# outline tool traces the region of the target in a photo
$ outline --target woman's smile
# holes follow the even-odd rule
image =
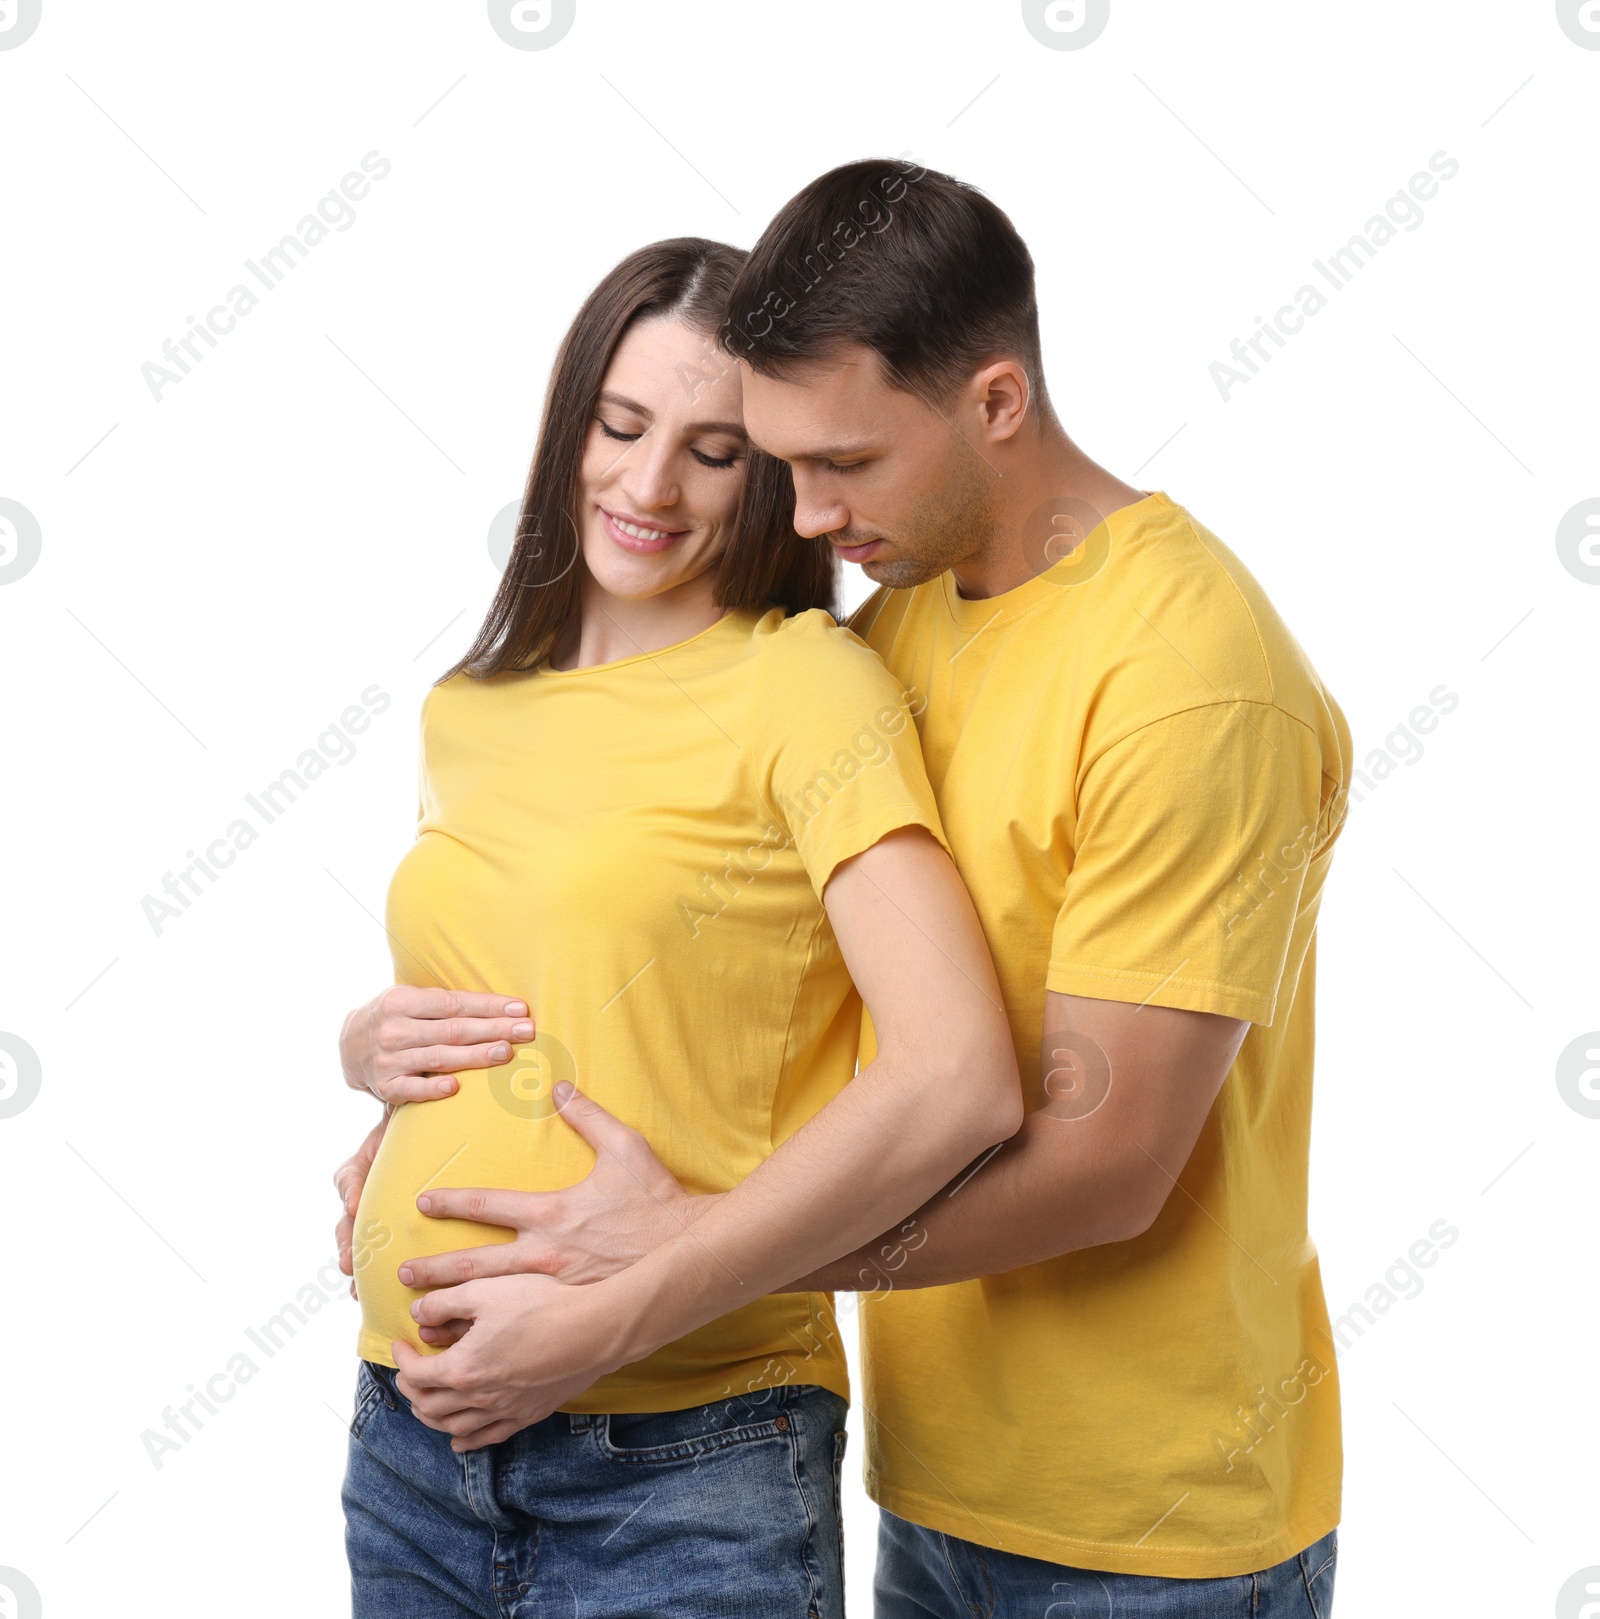
[[[650,555],[665,551],[675,542],[692,530],[686,529],[673,529],[652,521],[598,507],[608,536],[619,548],[636,555]]]

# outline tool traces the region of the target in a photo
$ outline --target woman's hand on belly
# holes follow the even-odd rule
[[[448,1302],[448,1312],[468,1324],[463,1339],[439,1355],[423,1355],[402,1339],[392,1343],[399,1385],[421,1422],[452,1437],[452,1449],[459,1453],[497,1443],[555,1411],[629,1358],[617,1312],[604,1285],[570,1286],[543,1275],[519,1275],[474,1282],[418,1302],[412,1314],[424,1313],[432,1298]]]
[[[340,1036],[340,1055],[346,1082],[353,1089],[370,1091],[387,1103],[426,1101],[453,1094],[458,1087],[453,1075],[464,1070],[494,1067],[509,1060],[512,1046],[533,1040],[536,1030],[524,1002],[503,996],[396,984],[347,1015]]]
[[[357,1296],[353,1270],[353,1243],[355,1218],[363,1189],[387,1127],[391,1110],[385,1108],[383,1115],[354,1154],[340,1165],[334,1176],[334,1183],[342,1204],[342,1213],[336,1225],[336,1239],[339,1268],[343,1273],[352,1277],[350,1291],[353,1298]]]
[[[423,1290],[450,1287],[485,1278],[540,1273],[568,1284],[586,1284],[610,1276],[683,1231],[719,1200],[720,1193],[697,1197],[685,1191],[640,1134],[570,1086],[558,1086],[555,1098],[561,1117],[596,1153],[595,1165],[584,1179],[559,1191],[528,1193],[497,1189],[431,1188],[418,1197],[418,1207],[431,1218],[466,1220],[513,1230],[513,1240],[405,1260],[398,1274],[405,1286]],[[420,1337],[432,1346],[456,1342],[467,1328],[464,1321],[422,1326]]]

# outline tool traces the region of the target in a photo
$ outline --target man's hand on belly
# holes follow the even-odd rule
[[[492,1189],[430,1189],[418,1197],[418,1208],[432,1218],[457,1219],[506,1228],[516,1233],[511,1241],[405,1260],[398,1274],[404,1286],[421,1289],[447,1288],[486,1278],[541,1272],[571,1285],[598,1281],[626,1267],[688,1227],[718,1200],[719,1194],[698,1197],[687,1193],[657,1157],[644,1137],[573,1088],[560,1085],[555,1096],[561,1117],[596,1153],[596,1163],[583,1181],[555,1192],[529,1193]],[[418,1334],[432,1346],[457,1343],[468,1326],[464,1320],[432,1320]]]

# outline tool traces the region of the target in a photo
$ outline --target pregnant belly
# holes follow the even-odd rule
[[[364,1189],[357,1212],[354,1273],[362,1314],[361,1357],[393,1366],[391,1341],[402,1338],[424,1353],[436,1352],[419,1339],[409,1310],[422,1291],[402,1285],[397,1270],[407,1259],[510,1240],[509,1230],[458,1220],[429,1218],[415,1206],[418,1195],[429,1188],[468,1187],[542,1191],[569,1185],[587,1173],[593,1154],[549,1108],[508,1107],[506,1086],[490,1084],[494,1072],[461,1074],[459,1092],[442,1100],[402,1105],[393,1115]]]

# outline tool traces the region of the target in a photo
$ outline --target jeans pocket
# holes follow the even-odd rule
[[[839,1542],[842,1556],[844,1536],[843,1493],[843,1467],[848,1441],[848,1432],[844,1426],[839,1426],[833,1437],[833,1471],[835,1504]]]
[[[1332,1532],[1300,1555],[1299,1563],[1313,1619],[1331,1619],[1332,1612],[1338,1553],[1337,1530]]]
[[[572,1434],[583,1463],[573,1462],[573,1483],[589,1495],[607,1531],[603,1555],[609,1567],[659,1567],[671,1590],[673,1614],[748,1615],[768,1619],[843,1619],[835,1480],[844,1403],[827,1391],[789,1385],[675,1412],[572,1415]],[[626,1591],[618,1591],[607,1609],[616,1613],[667,1612],[667,1606],[628,1606]]]
[[[384,1400],[384,1390],[369,1363],[362,1360],[359,1364],[354,1409],[349,1429],[352,1437],[359,1438],[377,1408]]]
[[[598,1417],[593,1430],[598,1448],[612,1460],[640,1464],[676,1462],[751,1443],[788,1436],[791,1421],[778,1402],[740,1399],[663,1413],[611,1414]]]
[[[354,1413],[350,1427],[351,1436],[359,1439],[380,1405],[392,1411],[398,1409],[400,1397],[392,1382],[396,1374],[393,1370],[362,1360],[359,1365]]]

